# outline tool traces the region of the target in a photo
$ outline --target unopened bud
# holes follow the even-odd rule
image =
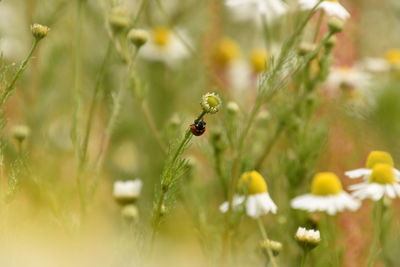
[[[12,136],[20,143],[22,143],[30,134],[30,129],[28,126],[24,125],[17,125],[19,126],[15,126],[12,130]]]
[[[32,26],[31,24],[31,29],[32,35],[37,39],[35,40],[40,40],[47,36],[47,35],[50,30],[50,28],[46,26],[39,24],[33,24]]]
[[[130,23],[130,19],[129,14],[127,9],[120,7],[113,7],[109,15],[109,23],[112,28],[114,32],[120,32],[129,27]]]
[[[145,44],[148,40],[149,39],[149,35],[147,31],[139,29],[131,29],[128,34],[128,39],[132,44],[136,46],[136,48],[139,48]]]
[[[336,17],[331,17],[328,21],[328,25],[329,31],[333,34],[334,34],[338,33],[342,31],[344,27],[344,21]]]

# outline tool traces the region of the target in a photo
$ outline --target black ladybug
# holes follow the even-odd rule
[[[197,136],[201,136],[206,130],[206,122],[203,120],[197,121],[197,119],[194,123],[189,126],[190,130],[191,131],[193,135]]]

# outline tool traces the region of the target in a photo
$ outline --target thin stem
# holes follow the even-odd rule
[[[317,41],[320,30],[324,15],[324,11],[322,10],[320,10],[320,11],[317,22],[315,29],[313,40],[313,42],[316,42]]]
[[[304,267],[306,266],[305,264],[307,260],[309,252],[309,250],[307,249],[303,249],[303,253],[301,259],[301,263],[300,267]]]
[[[102,79],[104,75],[106,69],[107,63],[111,54],[111,47],[112,41],[110,40],[107,46],[106,52],[101,65],[95,85],[89,109],[88,117],[87,119],[85,132],[84,139],[82,146],[82,150],[80,158],[79,169],[82,171],[84,167],[84,163],[86,159],[87,152],[89,139],[91,131],[95,108],[96,108],[97,101],[96,101],[99,91]]]
[[[264,240],[268,242],[269,240],[268,236],[261,218],[260,216],[258,219],[257,217],[257,223],[262,236]],[[276,264],[275,258],[273,255],[271,248],[267,245],[266,247],[267,249],[267,253],[272,266],[274,267],[278,267],[277,262]]]
[[[154,138],[157,142],[163,154],[165,155],[167,154],[167,150],[166,146],[164,142],[161,138],[160,134],[154,119],[149,109],[148,104],[146,100],[143,100],[140,106],[144,115],[146,121],[149,127]]]
[[[11,82],[5,89],[1,94],[0,101],[0,106],[1,106],[5,103],[12,93],[16,83],[21,76],[24,72],[27,67],[27,65],[33,54],[36,49],[39,42],[39,39],[35,39],[30,51],[25,59],[21,64],[20,68],[18,70],[15,74]]]

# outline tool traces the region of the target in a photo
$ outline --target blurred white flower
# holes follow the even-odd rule
[[[393,171],[397,181],[400,181],[400,172],[398,169],[394,168],[394,162],[392,157],[388,152],[382,151],[371,151],[368,156],[366,164],[366,167],[348,171],[345,172],[345,175],[352,179],[358,178],[362,177],[365,181],[369,180],[372,172],[373,167],[377,164],[385,164],[390,165],[393,169]]]
[[[157,61],[162,62],[166,64],[171,67],[176,67],[181,61],[190,56],[189,52],[187,48],[180,38],[170,29],[162,26],[160,26],[153,29],[150,33],[150,39],[141,49],[139,54],[145,59],[152,61]],[[181,37],[185,39],[186,42],[190,43],[183,34],[180,34]]]
[[[260,23],[263,15],[269,22],[281,16],[287,12],[287,5],[280,0],[226,0],[225,2],[228,7],[230,7],[230,10],[234,18],[239,21],[249,20],[256,21]]]
[[[349,190],[353,191],[352,195],[357,198],[362,199],[371,199],[375,201],[379,200],[385,196],[391,198],[400,197],[400,185],[396,178],[396,176],[392,166],[388,164],[382,163],[378,163],[374,165],[374,166],[368,180],[365,180],[361,183],[349,186]]]
[[[356,67],[339,66],[341,67],[333,67],[328,78],[326,83],[329,87],[335,91],[340,88],[343,94],[351,98],[362,96],[366,96],[367,90],[371,82],[371,78],[370,74]]]
[[[357,65],[357,67],[363,70],[374,73],[378,73],[387,72],[390,68],[390,63],[386,60],[382,58],[376,57],[369,57],[362,59]]]
[[[350,18],[350,13],[340,4],[338,0],[325,0],[320,3],[317,8],[322,10],[328,14],[330,16],[334,16],[339,18],[343,20],[348,20],[346,19]],[[302,9],[309,10],[313,8],[320,1],[318,0],[299,0],[299,4]]]
[[[232,208],[235,209],[239,208],[245,203],[246,214],[250,217],[255,219],[270,212],[275,214],[277,210],[277,207],[268,194],[267,185],[263,177],[256,171],[252,171],[250,172],[245,172],[241,177],[239,181],[239,188],[245,188],[247,195],[235,195],[232,202]],[[224,213],[228,211],[229,207],[228,200],[219,207],[220,211]]]
[[[295,239],[303,246],[305,246],[309,248],[313,248],[319,244],[321,240],[319,230],[307,230],[307,229],[303,227],[299,227],[295,235]]]
[[[113,195],[116,200],[120,203],[123,204],[131,203],[138,199],[140,195],[142,187],[142,182],[139,178],[134,180],[122,181],[118,181],[114,182],[113,191]]]
[[[327,172],[325,173],[317,173],[313,179],[311,187],[311,193],[294,198],[291,202],[291,207],[295,209],[305,210],[309,212],[325,212],[330,215],[334,215],[345,210],[357,210],[360,206],[360,202],[354,199],[342,189],[342,185],[338,177],[332,173]]]

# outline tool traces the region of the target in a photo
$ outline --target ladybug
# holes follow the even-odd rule
[[[189,126],[190,130],[191,131],[193,135],[197,136],[201,136],[206,130],[206,122],[203,120],[197,121],[197,119],[194,123]]]

